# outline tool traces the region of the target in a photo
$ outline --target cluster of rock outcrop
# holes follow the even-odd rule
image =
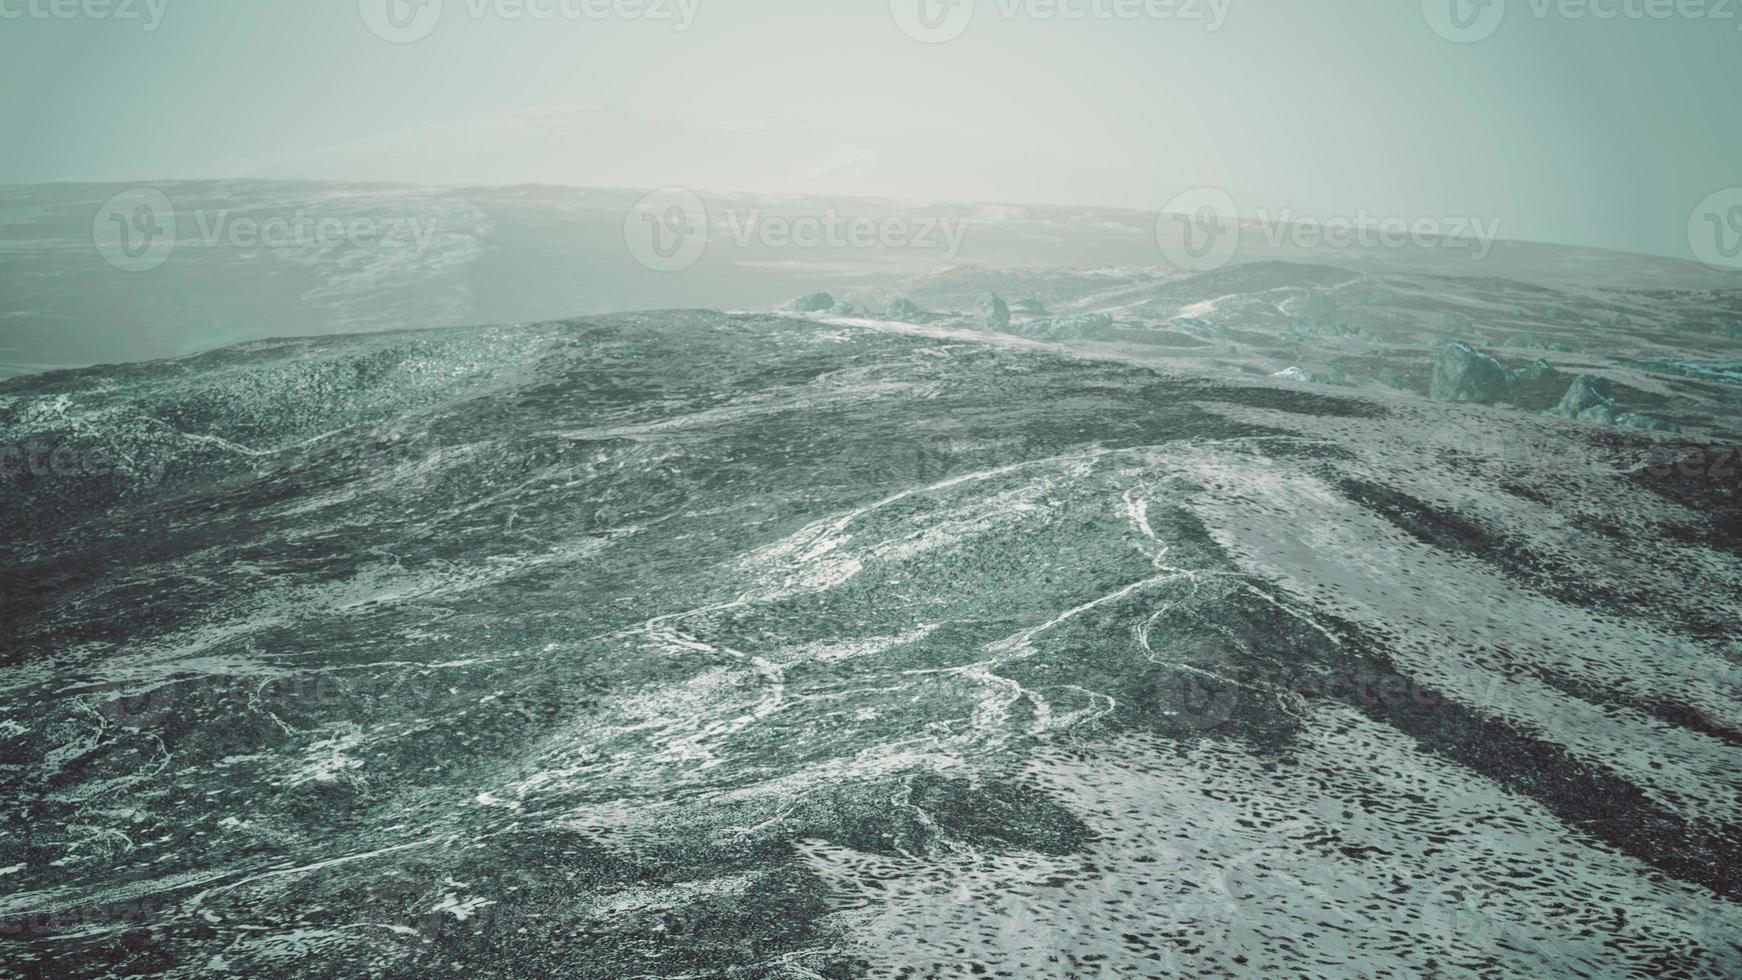
[[[1488,404],[1512,401],[1523,386],[1553,381],[1563,375],[1541,358],[1528,368],[1508,370],[1495,358],[1463,342],[1455,341],[1445,345],[1435,366],[1429,394],[1435,400],[1453,402],[1472,402]],[[1656,431],[1680,431],[1674,423],[1623,410],[1616,401],[1610,381],[1599,376],[1580,374],[1573,378],[1560,401],[1547,411],[1548,415],[1594,424],[1631,427]]]

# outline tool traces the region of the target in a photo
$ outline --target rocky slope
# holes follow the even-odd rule
[[[1742,970],[1742,703],[1735,626],[1742,559],[1734,469],[1677,437],[1364,387],[1292,384],[1217,370],[1158,369],[1122,347],[1053,344],[949,320],[928,324],[830,314],[649,313],[531,325],[253,343],[192,358],[35,376],[0,385],[0,420],[10,444],[36,448],[5,473],[0,579],[3,685],[0,943],[13,970],[61,976],[693,977],[1284,975],[1733,975]]]

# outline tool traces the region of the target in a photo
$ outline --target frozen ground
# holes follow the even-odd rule
[[[16,378],[0,387],[7,443],[42,447],[43,467],[9,471],[0,516],[0,644],[7,711],[0,733],[0,962],[23,975],[623,977],[1217,976],[1733,976],[1742,971],[1742,687],[1737,463],[1705,448],[1735,433],[1735,293],[1611,282],[1600,289],[1266,262],[1200,276],[962,271],[840,293],[851,306],[818,315],[682,312],[245,344],[184,359]],[[1498,355],[1507,371],[1552,363],[1488,403],[1434,401],[1432,374],[1449,338]],[[1617,406],[1677,425],[1680,433],[1550,416],[1576,374],[1604,374]],[[972,310],[986,291],[1038,301],[996,328]],[[900,294],[934,315],[878,316]],[[1507,343],[1527,332],[1571,350]]]

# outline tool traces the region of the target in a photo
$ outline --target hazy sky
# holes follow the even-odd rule
[[[669,18],[565,16],[606,0],[427,0],[441,15],[427,36],[407,44],[381,40],[364,22],[389,23],[381,0],[0,0],[0,131],[7,133],[0,182],[163,178],[221,173],[234,161],[543,106],[596,105],[657,118],[817,125],[880,145],[962,137],[1090,168],[1154,177],[1163,189],[1186,182],[1262,190],[1268,205],[1291,204],[1319,215],[1499,217],[1503,236],[1687,256],[1689,213],[1710,193],[1742,183],[1742,1],[1703,17],[1641,17],[1657,0],[1590,0],[1594,9],[1537,8],[1547,0],[1492,0],[1505,15],[1490,38],[1456,45],[1431,28],[1420,0],[1216,0],[1226,21],[1210,31],[1210,0],[1168,17],[1152,16],[1138,0],[979,0],[959,37],[926,44],[901,31],[890,0],[658,0]],[[702,147],[684,166],[696,184],[717,185]],[[506,153],[501,174],[479,173],[477,181],[517,180]],[[966,165],[945,151],[935,163],[941,175]],[[903,18],[921,0],[893,0]],[[895,175],[884,194],[908,194]]]

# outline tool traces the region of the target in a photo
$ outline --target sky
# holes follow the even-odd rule
[[[1242,205],[1323,217],[1499,219],[1502,237],[1689,257],[1691,216],[1710,194],[1742,184],[1742,1],[1724,0],[1499,0],[1463,8],[1474,20],[1450,21],[1447,6],[1480,0],[593,0],[427,0],[390,20],[392,0],[0,0],[0,133],[0,183],[253,175],[482,183],[634,181],[777,191],[792,171],[793,142],[816,134],[820,160],[842,147],[856,193],[1157,207],[1188,185],[1234,189]],[[581,106],[641,122],[592,130],[584,113],[565,142],[521,143],[512,131],[526,111]],[[725,165],[706,126],[774,127],[765,157]],[[1016,173],[1046,173],[1028,182],[984,179],[989,168]],[[904,166],[864,164],[900,153],[911,156]],[[664,127],[672,141],[643,138]]]

